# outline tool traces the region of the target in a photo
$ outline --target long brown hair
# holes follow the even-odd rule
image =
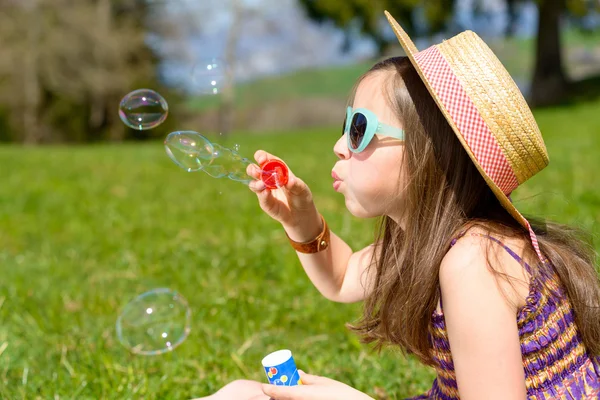
[[[418,74],[406,57],[394,57],[379,62],[358,80],[357,86],[364,77],[375,72],[388,72],[387,91],[389,101],[403,125],[406,135],[403,163],[409,181],[404,188],[403,216],[406,223],[403,230],[387,215],[382,218],[376,241],[382,243],[373,260],[374,290],[365,301],[363,317],[356,324],[348,326],[359,333],[364,343],[374,343],[377,351],[385,345],[397,345],[407,353],[413,354],[427,365],[433,365],[428,335],[432,316],[439,299],[439,269],[452,238],[466,226],[478,225],[491,234],[521,239],[531,247],[525,249],[526,256],[536,256],[529,240],[529,233],[501,205],[471,160],[425,87]],[[600,280],[594,266],[596,254],[588,236],[574,229],[554,223],[543,223],[529,219],[538,238],[541,251],[547,257],[564,287],[574,309],[575,320],[584,343],[591,354],[600,356]],[[498,278],[511,279],[507,274],[491,268]],[[538,273],[544,265],[537,265]]]

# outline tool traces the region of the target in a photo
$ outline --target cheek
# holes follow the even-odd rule
[[[351,166],[350,171],[350,178],[351,185],[355,192],[356,193],[371,194],[382,188],[384,173],[382,169],[377,166],[372,165],[368,163],[364,163],[358,164]]]
[[[373,203],[378,201],[389,202],[391,197],[395,196],[397,192],[400,175],[400,162],[397,154],[390,154],[385,157],[374,157],[364,161],[354,160],[350,160],[349,172],[351,188],[353,193],[359,201],[367,203]]]

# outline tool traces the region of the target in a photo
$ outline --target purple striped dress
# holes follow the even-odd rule
[[[474,233],[472,234],[486,237],[502,245],[511,256],[524,265],[531,278],[530,291],[525,304],[516,315],[517,319],[528,400],[573,399],[600,399],[600,359],[590,356],[583,343],[574,322],[573,310],[558,277],[549,263],[545,263],[543,268],[539,268],[537,275],[533,275],[530,266],[508,247],[495,238]],[[437,376],[431,389],[427,393],[407,400],[452,400],[459,399],[455,373],[443,314],[436,311],[432,316],[429,339],[432,346]],[[452,241],[453,246],[456,242],[457,238]]]

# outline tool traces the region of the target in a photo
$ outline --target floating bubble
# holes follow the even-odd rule
[[[166,151],[170,158],[179,166],[189,172],[200,170],[211,162],[214,156],[215,150],[212,143],[203,136],[193,131],[177,131],[169,134],[164,141]]]
[[[141,130],[145,130],[155,128],[166,120],[168,113],[168,105],[164,98],[158,93],[149,89],[139,89],[128,94],[121,100],[119,108],[119,115],[122,121],[130,128]]]
[[[210,176],[216,178],[227,178],[247,184],[253,179],[246,174],[246,168],[251,163],[248,159],[241,156],[236,152],[226,147],[211,142],[199,133],[192,131],[179,131],[170,133],[165,140],[165,147],[168,155],[176,164],[189,172],[201,170]]]
[[[239,152],[240,146],[239,144],[234,144],[234,150],[237,152]]]
[[[194,66],[192,72],[192,77],[193,89],[197,94],[216,95],[220,94],[226,77],[227,69],[225,63],[221,60],[216,58],[199,60]]]
[[[156,355],[168,352],[180,345],[189,335],[190,329],[191,310],[187,302],[178,292],[163,288],[147,292],[137,297],[127,304],[118,318],[115,326],[119,342],[133,353],[143,355]]]

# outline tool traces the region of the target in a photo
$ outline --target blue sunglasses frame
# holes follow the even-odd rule
[[[345,134],[347,138],[347,143],[348,149],[355,153],[360,153],[365,149],[376,134],[382,135],[395,138],[404,141],[404,132],[402,129],[390,126],[379,122],[377,116],[370,110],[363,108],[358,108],[354,109],[348,105],[346,112],[346,117],[344,130],[343,134]],[[352,144],[350,136],[351,123],[355,115],[360,113],[366,118],[366,128],[360,143],[356,149],[352,147]]]

